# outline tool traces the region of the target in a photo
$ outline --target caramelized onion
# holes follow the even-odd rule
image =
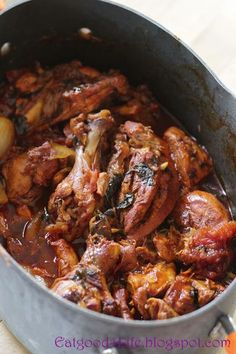
[[[5,155],[10,148],[13,144],[15,137],[15,130],[14,125],[11,120],[3,116],[0,116],[0,137],[1,135],[0,144],[0,159],[4,158]]]
[[[67,146],[52,142],[51,145],[55,153],[54,159],[61,159],[66,158],[70,156],[76,157],[75,156],[75,151],[72,149],[67,147]]]

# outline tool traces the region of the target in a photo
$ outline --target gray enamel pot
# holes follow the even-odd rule
[[[7,69],[25,66],[36,60],[46,65],[50,65],[78,58],[83,62],[102,69],[117,68],[126,74],[134,84],[147,83],[158,99],[201,143],[205,145],[214,159],[217,172],[221,177],[227,192],[232,201],[232,210],[235,215],[236,197],[236,99],[219,81],[209,69],[188,47],[158,24],[131,10],[106,1],[92,0],[31,0],[29,1],[18,1],[0,15],[0,47],[5,43],[10,43],[10,51],[3,50],[0,59],[0,77]],[[197,338],[206,339],[219,318],[228,331],[232,331],[227,315],[234,311],[236,303],[236,284],[234,280],[222,295],[201,309],[182,317],[159,321],[126,321],[80,308],[74,304],[58,297],[38,283],[17,264],[1,245],[0,248],[0,278],[1,282],[0,301],[0,315],[9,328],[26,347],[34,354],[78,353],[79,348],[67,347],[58,337],[72,339],[100,339],[123,337],[143,339],[155,337],[161,339],[190,339]],[[78,34],[78,30],[85,27],[91,29],[94,36],[100,39],[84,40]],[[143,353],[157,353],[157,348],[130,348],[128,352]],[[84,352],[94,354],[105,348],[91,348],[89,340]],[[196,351],[202,353],[202,349],[186,348],[187,353]],[[158,353],[167,353],[169,348],[158,348]],[[182,349],[174,348],[171,353],[183,353]],[[56,337],[58,341],[55,346]]]

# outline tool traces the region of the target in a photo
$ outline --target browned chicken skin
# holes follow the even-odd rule
[[[70,240],[80,237],[88,225],[90,219],[93,215],[96,205],[96,200],[97,184],[99,177],[100,169],[101,140],[114,123],[109,111],[102,111],[99,113],[94,115],[90,115],[86,118],[88,122],[88,136],[86,146],[82,145],[76,148],[76,155],[74,167],[69,174],[57,187],[55,191],[50,198],[48,206],[49,212],[53,214],[55,219],[55,229],[60,229],[67,239]],[[85,119],[85,117],[81,115],[81,120]],[[77,138],[81,138],[79,134]],[[51,229],[53,231],[53,224]]]
[[[183,263],[193,265],[195,272],[206,278],[215,279],[222,278],[225,274],[233,258],[233,253],[231,243],[236,234],[236,221],[230,221],[214,227],[207,227],[197,230],[198,231],[193,230],[188,234],[185,235],[184,242],[184,248],[178,253],[178,257]]]
[[[112,297],[107,285],[106,280],[104,275],[100,269],[94,265],[90,264],[90,265],[79,263],[74,269],[63,278],[56,280],[52,288],[52,291],[65,298],[77,304],[82,307],[90,309],[94,311],[101,312],[111,315],[117,315],[117,304],[113,297]]]
[[[121,317],[127,320],[128,319],[133,319],[133,316],[127,303],[128,302],[127,298],[128,300],[127,290],[123,288],[117,288],[119,289],[115,289],[113,297],[114,296],[115,301],[117,302],[120,314]]]
[[[146,127],[139,123],[127,121],[121,128],[121,134],[117,136],[115,147],[116,151],[110,162],[109,166],[112,166],[112,177],[121,175],[125,173],[121,186],[119,197],[119,207],[121,209],[121,219],[126,233],[129,239],[133,239],[137,241],[141,241],[164,221],[173,208],[178,196],[178,183],[176,173],[171,159],[169,153],[167,144],[153,133],[151,129]],[[117,164],[112,163],[115,158],[117,158]]]
[[[199,183],[199,182],[211,172],[212,168],[212,161],[204,148],[197,144],[196,140],[185,134],[183,131],[176,127],[171,127],[165,132],[164,137],[168,144],[179,175],[180,181],[182,185],[188,189]]]
[[[148,319],[149,315],[146,308],[147,298],[161,295],[166,292],[169,287],[175,278],[176,272],[175,265],[172,263],[166,264],[168,263],[160,262],[155,265],[150,264],[144,267],[140,268],[137,272],[129,273],[127,281],[128,286],[128,290],[130,291],[135,306],[144,319]]]
[[[166,232],[157,232],[154,234],[153,241],[155,247],[160,258],[168,262],[171,262],[177,260],[177,255],[183,246],[183,238],[181,234],[173,227],[172,227]]]
[[[57,155],[53,145],[46,141],[43,145],[29,150],[23,153],[17,154],[11,158],[3,165],[2,172],[6,182],[6,186],[9,200],[14,203],[19,204],[31,204],[41,196],[43,191],[43,187],[49,186],[52,179],[61,166],[60,159]]]
[[[153,320],[160,319],[158,320],[171,318],[179,316],[177,312],[163,300],[158,298],[149,298],[147,301],[147,310],[149,314],[151,319]]]
[[[208,281],[197,280],[183,276],[177,276],[175,281],[168,290],[163,300],[176,311],[180,315],[182,315],[193,311],[198,308],[203,306],[213,299],[215,297],[224,290],[224,287],[211,281],[207,280]]]
[[[129,320],[161,320],[183,315],[202,307],[219,295],[235,277],[235,253],[236,221],[231,220],[230,208],[226,201],[222,204],[213,194],[201,190],[213,190],[217,196],[223,188],[214,173],[212,160],[205,149],[192,137],[174,125],[174,121],[144,84],[133,88],[125,76],[116,71],[102,73],[94,68],[82,65],[79,60],[44,69],[37,62],[34,67],[9,71],[0,85],[0,123],[9,128],[9,140],[0,155],[0,234],[8,251],[28,272],[58,295],[84,308]]]
[[[33,93],[34,95],[30,101],[18,99],[18,103],[16,111],[17,115],[25,116],[29,124],[29,128],[40,130],[44,129],[50,125],[54,125],[62,121],[67,120],[81,113],[89,113],[99,109],[100,106],[113,95],[117,94],[122,95],[126,95],[128,88],[128,84],[126,78],[121,74],[114,72],[104,75],[100,74],[90,68],[82,67],[80,62],[75,61],[71,63],[73,70],[66,64],[56,67],[52,72],[48,71],[38,74],[26,73],[16,81],[15,86],[22,93]]]
[[[229,213],[220,201],[215,197],[211,194],[203,191],[196,190],[189,193],[180,198],[174,210],[173,215],[175,222],[179,227],[184,228],[192,228],[196,229],[211,226],[213,227],[226,222],[230,220]]]

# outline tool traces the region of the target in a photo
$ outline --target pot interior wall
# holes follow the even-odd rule
[[[236,189],[232,190],[236,176],[236,99],[226,91],[203,64],[175,37],[171,36],[162,29],[146,19],[126,10],[105,2],[96,0],[31,0],[5,13],[0,16],[0,46],[7,42],[11,44],[10,54],[0,57],[0,77],[7,69],[25,66],[37,60],[44,65],[50,65],[71,60],[77,58],[85,63],[103,69],[115,68],[125,73],[134,84],[147,83],[161,103],[175,116],[182,122],[188,131],[199,139],[208,149],[214,160],[218,174],[222,177],[226,190],[235,206],[236,204]],[[94,37],[91,41],[80,38],[79,29],[85,27],[91,29]]]

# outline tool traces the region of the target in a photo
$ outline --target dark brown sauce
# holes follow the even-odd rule
[[[46,281],[47,285],[51,285],[53,279],[57,277],[57,262],[55,254],[52,248],[45,237],[45,224],[38,211],[33,217],[31,221],[18,215],[15,207],[11,204],[8,204],[0,209],[0,212],[7,220],[9,231],[9,235],[6,242],[8,250],[15,260],[27,269],[33,274],[41,277]]]

